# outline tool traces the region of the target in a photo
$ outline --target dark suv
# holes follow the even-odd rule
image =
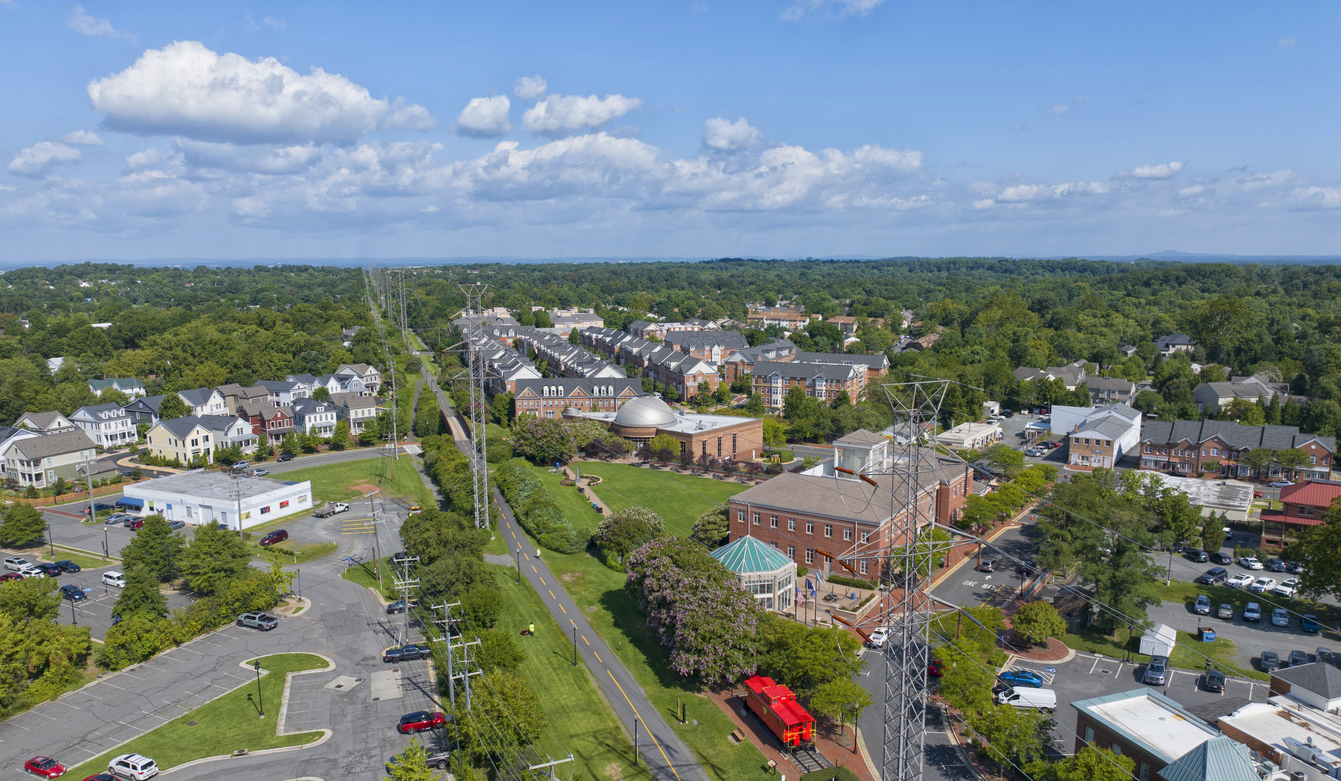
[[[390,648],[384,651],[382,658],[385,663],[391,663],[428,658],[432,653],[427,645],[408,644],[403,646]]]
[[[1216,567],[1207,571],[1195,579],[1196,583],[1207,585],[1215,585],[1225,582],[1228,576],[1227,570],[1222,567]]]

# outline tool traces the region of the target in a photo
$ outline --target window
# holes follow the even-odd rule
[[[862,559],[859,563],[859,572],[862,574],[868,574],[868,560]]]
[[[1140,774],[1139,772],[1140,781],[1149,781],[1150,777],[1150,767],[1146,762],[1141,762],[1140,767]]]
[[[814,549],[807,549],[805,556],[805,562],[808,564],[814,564]]]
[[[846,527],[843,531],[843,539],[846,541],[852,541],[852,529]]]
[[[745,510],[738,510],[738,522],[745,522]]]
[[[778,528],[778,516],[774,515],[770,515],[770,528]]]
[[[814,525],[813,521],[806,521],[806,534],[813,534],[814,529]]]
[[[795,531],[795,519],[791,518],[787,518],[787,527],[789,531]]]
[[[832,528],[833,530],[832,524],[825,524],[824,529],[824,535],[827,539],[832,537]]]
[[[787,551],[788,558],[794,560],[795,556],[795,551],[794,546],[789,545]]]
[[[1217,456],[1218,458],[1219,452],[1220,451],[1216,448],[1211,448],[1210,451],[1210,455],[1213,456]]]
[[[752,519],[753,525],[760,525],[760,513],[752,513]]]
[[[1314,515],[1314,511],[1312,507],[1300,506],[1298,508],[1298,515],[1303,516],[1310,517]]]
[[[1093,743],[1094,739],[1094,729],[1090,726],[1086,726],[1084,733],[1084,739],[1086,743]]]
[[[861,542],[865,543],[869,541],[870,532],[862,532],[860,538]]]
[[[1122,755],[1121,745],[1115,741],[1110,744],[1110,750],[1116,755]]]

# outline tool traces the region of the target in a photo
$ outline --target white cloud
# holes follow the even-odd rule
[[[472,98],[456,119],[456,132],[461,135],[478,138],[492,138],[507,134],[512,129],[508,119],[510,100],[505,94],[486,98]]]
[[[521,77],[517,81],[514,88],[514,94],[519,98],[523,100],[530,100],[541,97],[546,93],[548,86],[546,79],[538,74],[533,77]]]
[[[88,14],[81,5],[76,4],[67,15],[67,26],[72,30],[86,36],[121,38],[131,38],[131,35],[115,30],[107,19],[94,17]]]
[[[292,142],[353,142],[376,128],[384,118],[397,126],[421,129],[431,117],[419,106],[399,104],[394,112],[386,99],[374,99],[367,90],[344,77],[314,67],[305,77],[270,57],[252,61],[233,53],[219,55],[198,42],[184,41],[145,52],[130,68],[90,83],[87,89],[95,109],[106,113],[105,125],[115,130],[150,135],[178,135],[199,140],[241,143]]]
[[[638,98],[626,98],[619,93],[599,99],[594,95],[584,97],[551,95],[523,113],[523,122],[528,131],[539,135],[562,136],[574,131],[598,128],[641,106],[643,101]]]
[[[1278,43],[1278,48],[1282,49],[1295,47],[1299,43],[1297,38],[1293,36],[1280,40]]]
[[[125,157],[122,169],[123,173],[129,173],[143,169],[155,167],[169,159],[170,155],[162,149],[156,148],[149,148]]]
[[[296,174],[306,170],[322,157],[322,149],[312,144],[296,146],[246,145],[203,142],[180,139],[174,142],[182,154],[184,162],[192,169],[214,169],[222,171],[252,173],[276,176]]]
[[[1054,114],[1060,114],[1075,110],[1084,103],[1084,98],[1077,98],[1070,101],[1054,104],[1046,108],[1046,112]]]
[[[1341,209],[1341,187],[1328,187],[1310,186],[1293,190],[1290,196],[1303,208]]]
[[[430,205],[426,207],[419,210],[422,213],[436,213],[440,211],[439,207],[435,205]]]
[[[1112,187],[1108,182],[1092,181],[1077,182],[1051,185],[1047,184],[1022,184],[1005,187],[998,192],[993,200],[998,203],[1030,203],[1086,196],[1106,195],[1112,191]]]
[[[1179,197],[1187,198],[1200,195],[1207,189],[1202,185],[1194,185],[1182,188],[1177,193]]]
[[[1183,162],[1174,161],[1172,162],[1152,165],[1148,164],[1139,166],[1130,171],[1119,172],[1116,176],[1122,178],[1134,178],[1139,179],[1162,180],[1171,178],[1179,172],[1184,166]]]
[[[706,146],[715,150],[730,151],[761,146],[764,140],[762,132],[758,129],[750,126],[742,116],[734,123],[720,117],[706,120],[703,141]]]
[[[840,18],[850,16],[864,17],[884,2],[884,0],[797,0],[793,5],[783,10],[780,15],[782,19],[794,21],[801,18],[811,11],[823,10],[832,15]]]
[[[7,167],[10,172],[25,177],[42,177],[55,165],[79,160],[83,155],[79,150],[61,143],[53,142],[40,142],[19,152]]]
[[[286,25],[284,20],[274,18],[270,16],[266,16],[259,22],[254,21],[249,13],[247,13],[245,27],[251,32],[258,32],[264,28],[268,28],[274,30],[280,30],[285,29]]]
[[[1266,173],[1246,173],[1232,180],[1233,184],[1246,191],[1250,191],[1279,186],[1294,178],[1295,173],[1289,169]]]
[[[61,137],[61,141],[67,144],[93,146],[102,146],[105,142],[95,133],[90,131],[78,130],[67,134]]]
[[[381,127],[385,130],[405,130],[428,131],[436,127],[436,120],[425,107],[415,104],[407,104],[403,98],[398,97],[392,103],[391,112],[382,122]]]

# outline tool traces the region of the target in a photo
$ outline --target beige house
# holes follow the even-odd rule
[[[60,476],[72,481],[78,477],[77,468],[96,459],[96,446],[83,430],[74,429],[21,440],[8,449],[5,461],[5,476],[15,478],[20,486],[41,488],[54,484]]]
[[[211,430],[192,415],[182,418],[163,420],[149,430],[146,436],[149,455],[170,460],[175,459],[184,465],[203,455],[208,463],[213,463],[213,448]]]

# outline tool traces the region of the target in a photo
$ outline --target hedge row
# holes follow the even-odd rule
[[[522,459],[512,459],[500,465],[494,472],[495,483],[500,488],[522,526],[546,548],[563,553],[576,553],[585,550],[589,538],[578,533],[567,520],[547,489],[535,476],[529,463]]]

